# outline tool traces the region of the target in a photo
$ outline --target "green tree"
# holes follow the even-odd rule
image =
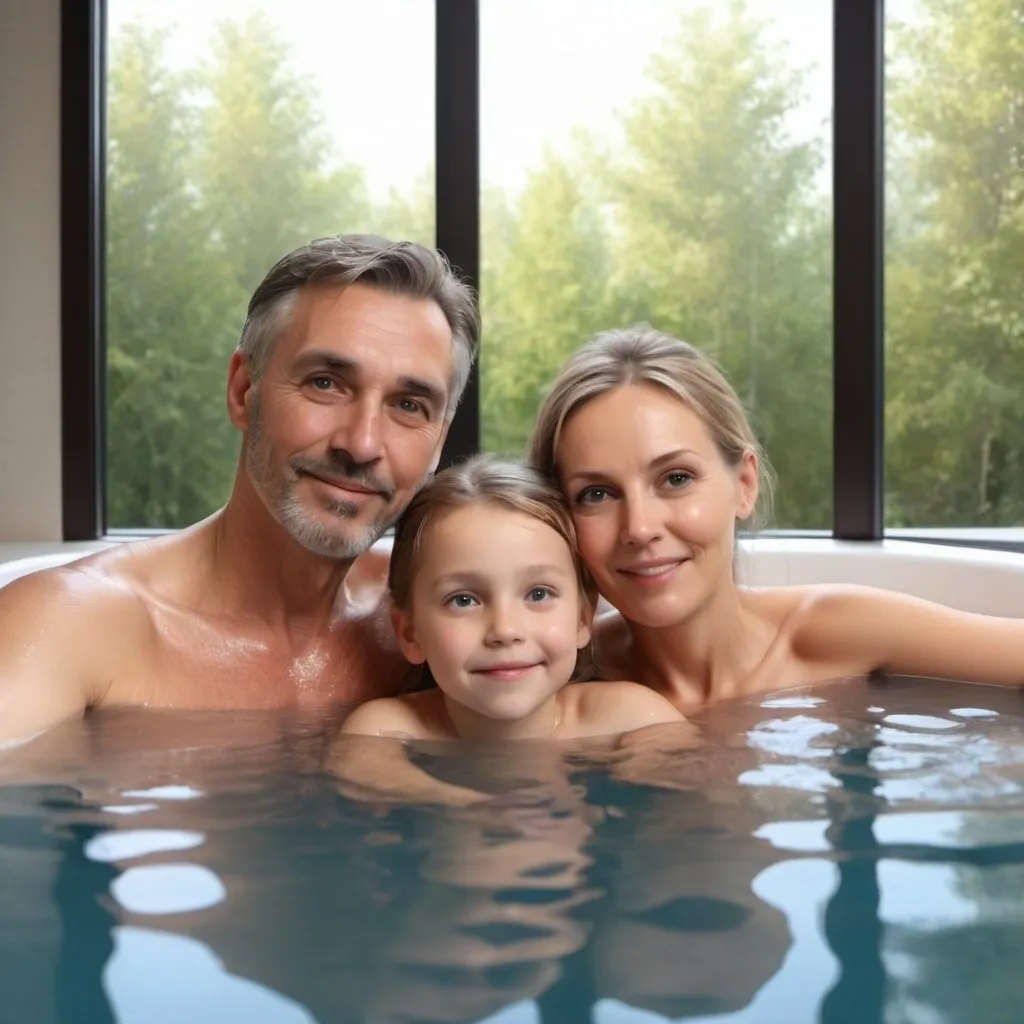
[[[226,496],[236,444],[233,430],[226,422],[222,392],[225,359],[237,331],[238,297],[224,267],[209,255],[204,217],[192,185],[195,154],[195,114],[190,102],[190,76],[168,70],[165,59],[166,34],[129,24],[112,44],[108,92],[109,139],[106,214],[106,274],[108,521],[112,527],[181,526],[212,510]]]
[[[238,24],[224,23],[216,31],[210,58],[197,68],[172,72],[165,57],[167,34],[130,24],[112,43],[109,80],[109,144],[107,206],[108,522],[114,527],[179,527],[211,513],[228,495],[237,451],[237,437],[224,412],[224,371],[242,325],[249,296],[270,265],[292,248],[316,236],[368,228],[371,217],[360,171],[338,164],[323,128],[313,87],[290,69],[288,52],[265,19],[256,16]]]
[[[645,320],[702,348],[724,369],[744,401],[781,481],[774,520],[778,525],[827,528],[831,520],[831,440],[831,349],[829,221],[825,205],[815,191],[815,176],[821,164],[820,142],[791,140],[787,124],[803,100],[804,75],[767,42],[766,24],[750,16],[743,0],[733,0],[726,6],[698,10],[681,19],[678,34],[651,61],[649,75],[655,89],[624,118],[625,146],[610,181],[615,223],[619,226],[613,292],[619,322]]]
[[[482,308],[483,330],[481,372],[482,448],[512,455],[522,454],[546,387],[566,358],[593,333],[607,325],[605,295],[608,274],[606,233],[582,172],[548,152],[541,167],[531,174],[514,210],[509,209],[502,195],[492,192],[485,206],[484,264],[482,276]]]
[[[277,258],[314,237],[364,230],[369,218],[369,205],[361,171],[353,165],[337,165],[331,139],[324,127],[317,91],[310,79],[292,69],[289,49],[263,14],[256,14],[241,22],[222,22],[214,33],[210,57],[198,75],[208,99],[200,114],[201,145],[198,152],[197,183],[212,232],[214,247],[233,269],[241,289],[251,292]]]
[[[887,519],[890,525],[1010,525],[1024,519],[1024,263],[1024,7],[1019,0],[922,0],[913,24],[891,26],[890,122],[901,159],[889,176],[889,205],[903,229],[891,236],[887,267]]]
[[[369,217],[368,230],[388,238],[410,240],[431,247],[435,246],[435,168],[430,164],[415,180],[409,193],[405,196],[393,188],[389,190],[387,200],[374,206]]]

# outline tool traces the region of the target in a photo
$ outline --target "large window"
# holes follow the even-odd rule
[[[433,5],[419,0],[333,0],[180,0],[158,5],[149,0],[108,0],[106,213],[107,529],[179,527],[195,521],[222,505],[231,486],[238,438],[227,421],[223,393],[226,364],[238,337],[250,293],[277,258],[312,237],[351,231],[375,231],[434,244]]]
[[[544,388],[567,356],[593,332],[642,320],[704,348],[723,367],[743,399],[780,479],[774,526],[828,529],[832,521],[831,414],[831,7],[819,0],[777,0],[751,5],[672,0],[629,5],[613,0],[481,1],[482,306],[484,325],[481,386],[483,447],[507,453],[521,453]]]
[[[1022,155],[1024,16],[1017,0],[763,0],[759,2],[572,0],[177,0],[65,0],[62,171],[64,515],[69,540],[126,528],[170,528],[191,522],[219,506],[229,491],[238,442],[223,413],[222,380],[250,292],[273,260],[313,235],[367,229],[438,244],[480,286],[484,324],[482,366],[449,438],[450,455],[481,448],[520,453],[540,396],[566,355],[596,330],[644,320],[707,349],[734,381],[779,478],[773,526],[855,539],[987,529],[981,542],[1022,543],[1024,516],[1024,243]]]
[[[886,408],[886,525],[892,527],[1010,526],[1024,523],[1024,20],[1021,0],[888,0],[886,30],[887,67]]]

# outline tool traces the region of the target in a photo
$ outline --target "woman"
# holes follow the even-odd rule
[[[603,596],[618,612],[600,623],[598,654],[602,674],[645,682],[685,712],[719,700],[875,671],[1013,685],[1024,683],[1024,621],[965,613],[897,593],[854,586],[811,586],[750,589],[739,586],[733,576],[735,528],[754,514],[759,494],[764,491],[765,462],[737,395],[710,360],[691,346],[644,325],[598,334],[568,361],[542,405],[531,444],[532,463],[561,487],[571,506],[581,553]]]

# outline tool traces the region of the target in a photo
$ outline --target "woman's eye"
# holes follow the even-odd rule
[[[584,489],[578,494],[575,500],[577,504],[583,505],[600,503],[608,498],[609,492],[607,488],[596,486],[592,486]]]
[[[476,604],[476,600],[471,594],[465,593],[460,593],[451,596],[446,603],[455,608],[467,608]]]
[[[685,471],[673,471],[665,475],[664,482],[671,488],[680,488],[685,486],[694,479],[693,474]]]
[[[554,592],[551,588],[544,586],[538,586],[531,589],[528,593],[527,600],[531,602],[540,602],[545,601],[555,596]]]

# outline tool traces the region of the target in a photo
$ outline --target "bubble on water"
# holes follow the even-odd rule
[[[110,831],[94,837],[87,842],[84,849],[86,857],[97,862],[111,862],[154,853],[189,849],[201,845],[205,838],[202,833],[180,830],[151,829],[145,830]]]
[[[933,729],[946,730],[960,727],[960,723],[950,721],[935,716],[908,714],[893,714],[888,716],[883,720],[891,725],[920,729]]]
[[[123,908],[134,913],[155,915],[181,913],[209,908],[224,900],[226,893],[224,885],[215,873],[204,866],[181,863],[132,867],[111,882],[111,893]]]

